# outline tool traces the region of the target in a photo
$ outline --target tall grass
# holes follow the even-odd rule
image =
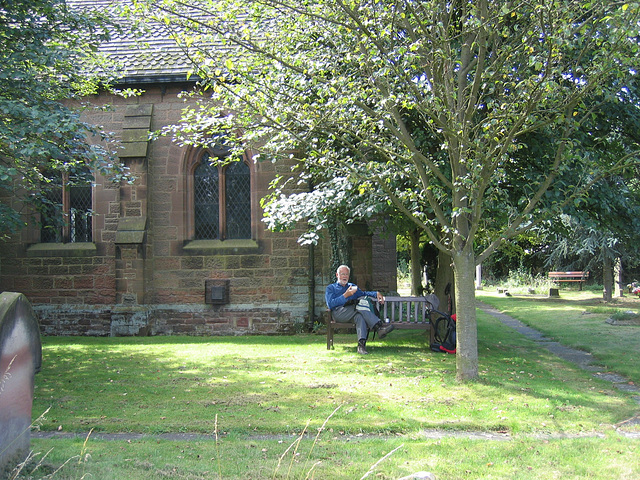
[[[558,286],[546,276],[541,274],[535,275],[532,274],[524,268],[518,268],[520,269],[510,271],[508,277],[497,285],[506,289],[511,293],[524,294],[532,294],[530,293],[541,294],[548,293],[550,288]]]

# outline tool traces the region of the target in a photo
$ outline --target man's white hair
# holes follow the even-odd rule
[[[344,268],[346,268],[350,274],[350,267],[349,267],[346,265],[341,265],[337,268],[336,273],[337,274],[339,274],[339,271]]]

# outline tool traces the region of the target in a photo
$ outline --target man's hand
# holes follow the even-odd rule
[[[353,285],[346,290],[344,294],[345,298],[347,298],[353,295],[357,292],[357,286]]]
[[[384,296],[379,292],[377,292],[377,300],[380,304],[384,304],[385,300]]]

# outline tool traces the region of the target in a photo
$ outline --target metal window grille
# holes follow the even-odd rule
[[[200,163],[194,173],[194,212],[195,234],[196,239],[219,239],[219,175],[217,165],[211,163],[209,155],[205,154],[202,158]]]
[[[249,166],[242,161],[238,161],[230,164],[227,168],[225,174],[225,186],[226,196],[225,200],[226,212],[226,236],[230,239],[246,239],[251,238],[251,213],[250,190],[250,175]]]

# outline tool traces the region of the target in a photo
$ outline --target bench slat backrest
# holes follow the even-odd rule
[[[389,318],[391,322],[401,322],[421,324],[425,324],[429,322],[428,314],[432,306],[428,300],[424,297],[412,297],[386,296],[384,305],[377,304],[381,312],[384,319]]]

